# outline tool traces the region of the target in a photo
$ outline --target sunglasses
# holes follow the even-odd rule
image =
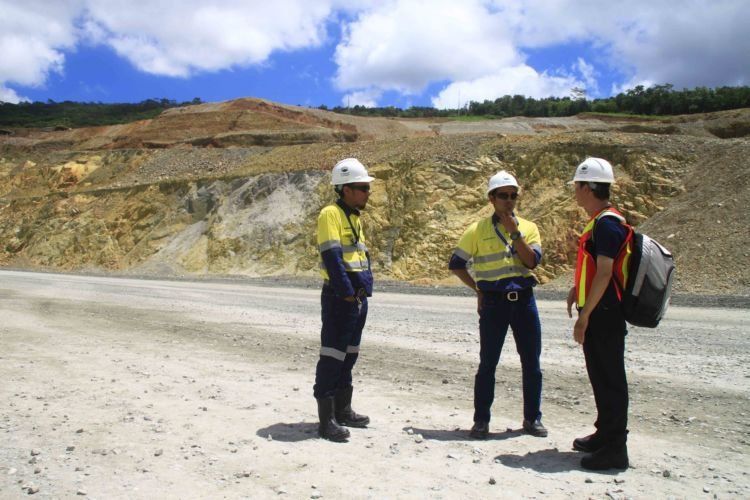
[[[372,188],[368,185],[350,185],[349,187],[352,189],[358,190],[362,192],[369,193],[371,189]]]
[[[517,192],[510,193],[502,192],[496,192],[492,194],[492,196],[498,199],[505,200],[516,200],[518,196]]]

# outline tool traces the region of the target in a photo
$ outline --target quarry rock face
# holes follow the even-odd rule
[[[89,130],[40,133],[0,140],[0,265],[63,270],[129,271],[167,275],[173,274],[313,276],[317,275],[316,220],[319,210],[336,199],[328,180],[330,168],[337,160],[352,155],[363,161],[376,179],[363,220],[375,271],[382,278],[433,284],[453,282],[446,263],[462,232],[475,220],[492,214],[485,193],[488,178],[502,168],[515,174],[522,186],[517,213],[539,224],[545,259],[535,273],[543,284],[569,273],[575,257],[577,236],[586,219],[566,183],[585,156],[603,156],[615,165],[614,203],[634,223],[675,251],[678,270],[677,290],[748,293],[748,270],[726,266],[726,258],[741,258],[747,233],[739,215],[748,204],[748,141],[745,137],[724,139],[697,133],[695,124],[671,124],[669,133],[624,132],[622,123],[600,123],[592,130],[581,129],[575,118],[563,119],[559,127],[536,127],[537,132],[516,133],[518,118],[506,134],[497,122],[477,131],[435,134],[435,130],[449,130],[444,124],[428,129],[381,119],[372,122],[328,113],[254,104],[244,117],[240,104],[164,117],[161,136],[158,118],[149,123],[117,128],[116,138]],[[259,145],[255,139],[238,139],[230,144],[210,139],[196,146],[195,136],[207,137],[230,133],[240,137],[252,128],[253,134],[272,133],[282,142]],[[303,144],[291,131],[312,128],[322,137]],[[690,278],[700,274],[702,283]]]

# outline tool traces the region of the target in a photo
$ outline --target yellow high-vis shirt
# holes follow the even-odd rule
[[[454,262],[456,257],[466,262],[471,261],[474,277],[479,286],[483,282],[494,282],[510,278],[529,278],[536,281],[530,269],[525,266],[518,255],[514,250],[510,235],[499,222],[494,225],[492,215],[474,223],[465,231],[453,253],[451,268],[455,268]],[[518,228],[526,242],[537,255],[539,261],[542,255],[541,238],[536,224],[523,218],[517,217]],[[497,230],[504,237],[505,243],[498,235]]]
[[[329,280],[329,274],[323,256],[325,251],[337,248],[341,249],[343,256],[343,263],[344,271],[355,273],[369,271],[370,267],[367,255],[367,248],[360,218],[356,213],[350,213],[348,219],[343,209],[338,204],[332,204],[322,209],[318,218],[317,241],[320,254],[320,273],[325,280]]]

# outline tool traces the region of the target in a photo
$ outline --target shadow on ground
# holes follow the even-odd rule
[[[412,430],[414,435],[419,434],[425,439],[440,441],[477,441],[477,439],[471,437],[468,429],[455,429],[451,430],[443,429],[430,429],[418,428],[409,426],[402,429],[405,431]],[[509,429],[504,432],[498,433],[490,433],[486,440],[503,440],[520,436],[524,434],[521,429],[517,430]]]
[[[277,423],[257,430],[256,435],[267,440],[269,435],[272,437],[272,440],[283,442],[296,442],[318,438],[317,431],[317,423],[303,422],[298,422],[294,423]]]
[[[496,455],[495,460],[505,466],[515,468],[525,468],[545,473],[563,472],[574,470],[581,470],[580,464],[580,460],[583,454],[576,452],[562,452],[557,449],[546,449],[532,452],[523,455],[509,454]]]

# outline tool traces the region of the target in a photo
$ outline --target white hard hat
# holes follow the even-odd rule
[[[567,183],[572,184],[576,182],[591,182],[606,183],[610,184],[614,183],[613,167],[608,161],[600,158],[589,157],[579,164],[576,170],[573,180]]]
[[[520,188],[514,176],[507,172],[508,171],[503,170],[492,176],[489,181],[488,186],[487,192],[488,194],[499,187],[510,186],[516,187],[517,189]]]
[[[340,161],[333,167],[331,185],[341,185],[358,182],[370,182],[374,180],[374,178],[369,176],[366,168],[360,161],[354,158],[347,158]]]

